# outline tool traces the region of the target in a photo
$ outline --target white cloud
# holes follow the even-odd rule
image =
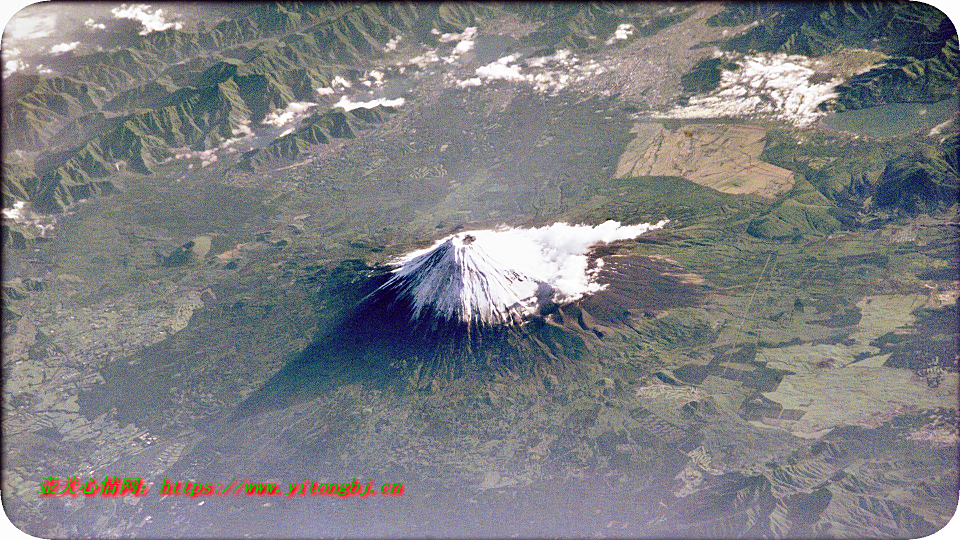
[[[16,59],[8,60],[4,62],[3,66],[3,77],[7,77],[15,72],[25,70],[29,65],[18,58]]]
[[[521,62],[516,55],[509,55],[476,69],[474,77],[455,82],[461,88],[478,86],[487,81],[504,81],[531,84],[536,91],[554,93],[564,89],[574,83],[605,72],[606,69],[593,60],[584,63],[568,50],[562,49],[549,56],[537,57]]]
[[[444,33],[440,36],[439,41],[443,43],[456,41],[460,39],[461,35],[458,33]]]
[[[446,33],[441,36],[439,41],[445,43],[457,41],[456,45],[449,55],[443,58],[444,62],[449,64],[454,62],[460,56],[465,53],[473,50],[475,44],[474,39],[477,33],[477,27],[466,27],[462,33]]]
[[[197,151],[188,151],[175,154],[173,158],[180,160],[199,159],[201,168],[204,168],[218,161],[218,157],[215,153],[221,148],[212,148],[207,150]],[[190,164],[188,168],[192,169],[194,164]]]
[[[382,71],[376,70],[371,70],[367,75],[364,80],[360,83],[367,87],[377,86],[378,87],[384,84],[385,75]]]
[[[718,88],[708,94],[691,98],[686,106],[676,108],[668,113],[670,117],[685,118],[714,118],[718,117],[769,116],[790,122],[801,127],[808,125],[824,113],[816,109],[822,103],[836,97],[835,88],[841,80],[833,79],[823,82],[812,82],[816,73],[809,58],[797,55],[773,54],[759,54],[743,57],[736,69],[723,72]]]
[[[237,136],[241,138],[253,135],[253,131],[250,127],[249,123],[241,123],[231,130],[232,135]],[[230,142],[230,144],[241,139],[227,139],[229,140],[224,142]],[[221,143],[221,147],[225,146]]]
[[[629,38],[633,34],[635,29],[633,25],[628,23],[620,24],[611,37],[607,40],[606,44],[611,44],[619,40],[625,40]]]
[[[402,39],[402,35],[398,35],[386,42],[384,49],[385,52],[390,52],[396,50],[399,44]]]
[[[408,62],[411,65],[417,65],[420,69],[425,68],[428,64],[438,62],[440,59],[436,51],[434,50],[429,50],[423,54],[410,59]]]
[[[474,87],[482,85],[482,80],[478,77],[473,77],[468,79],[457,82],[457,85],[463,88],[468,87]]]
[[[954,124],[955,120],[954,118],[951,118],[935,126],[928,132],[928,136],[932,137],[940,135],[944,130],[948,128]]]
[[[56,221],[55,217],[46,215],[39,214],[33,211],[28,203],[24,201],[14,201],[12,208],[4,208],[2,211],[3,219],[12,221],[22,226],[32,228],[38,232],[40,236],[44,236],[53,229]]]
[[[141,23],[142,29],[139,35],[146,35],[155,31],[164,31],[172,28],[177,30],[182,29],[183,25],[179,22],[167,22],[163,14],[163,10],[159,9],[152,11],[151,6],[143,4],[133,5],[122,4],[119,8],[113,8],[111,11],[115,18],[135,20]]]
[[[342,96],[338,102],[333,106],[342,108],[346,111],[350,111],[359,108],[371,109],[378,106],[393,107],[401,106],[405,103],[405,99],[401,97],[394,99],[380,98],[364,102],[354,102],[345,96]]]
[[[528,65],[532,67],[543,67],[550,63],[559,63],[563,65],[569,65],[578,61],[576,57],[572,55],[571,51],[567,49],[561,49],[556,51],[553,55],[534,58],[528,61]]]
[[[594,226],[559,223],[539,228],[507,228],[461,232],[439,240],[430,247],[412,252],[397,259],[390,279],[380,289],[410,298],[414,309],[413,317],[417,318],[429,310],[448,320],[488,324],[508,324],[533,314],[546,302],[567,303],[604,289],[597,279],[602,262],[590,267],[588,255],[594,245],[632,238],[663,227],[668,220],[654,224],[644,223],[627,227],[613,220]]]
[[[317,88],[316,91],[319,95],[323,96],[330,95],[334,94],[334,89],[330,87],[320,87],[322,88]]]
[[[204,168],[218,161],[218,157],[215,153],[214,149],[204,151],[200,152],[201,167]]]
[[[48,37],[54,34],[56,23],[56,15],[35,15],[33,16],[15,16],[9,20],[4,31],[10,38],[17,39],[36,39]]]
[[[185,160],[199,159],[201,168],[204,168],[218,161],[218,152],[224,151],[229,154],[235,153],[239,150],[233,146],[245,140],[254,134],[248,123],[241,123],[230,131],[235,137],[224,140],[214,147],[203,150],[197,151],[184,148],[173,155],[170,159]],[[194,164],[188,164],[188,169],[194,169]]]
[[[71,51],[75,49],[79,46],[80,42],[78,40],[77,42],[63,43],[57,44],[50,47],[50,52],[55,54],[67,52]]]
[[[95,30],[102,30],[106,28],[106,25],[103,23],[99,23],[95,22],[93,18],[89,18],[84,21],[84,25],[89,28]]]
[[[474,48],[474,41],[470,40],[461,40],[454,49],[452,53],[458,56],[464,53],[468,52]]]
[[[291,102],[284,109],[271,112],[264,119],[262,123],[277,126],[282,126],[297,118],[306,114],[311,108],[316,106],[318,103],[308,102]]]
[[[514,63],[516,60],[516,55],[509,55],[501,58],[496,61],[476,69],[475,74],[481,79],[490,80],[524,81],[529,79],[520,73],[520,66]]]

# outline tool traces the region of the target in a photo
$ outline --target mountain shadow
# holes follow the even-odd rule
[[[651,317],[669,308],[697,304],[707,290],[674,264],[658,258],[611,255],[616,249],[604,249],[606,261],[598,277],[604,287],[600,292],[568,305],[549,304],[520,325],[473,325],[418,313],[406,297],[390,294],[392,289],[380,287],[390,279],[389,269],[375,269],[345,296],[357,298],[355,308],[321,335],[239,406],[236,415],[244,418],[267,410],[282,409],[333,390],[344,384],[356,384],[398,391],[428,387],[435,378],[452,379],[493,373],[526,375],[569,366],[595,357],[597,345],[607,332],[630,331],[632,318]]]

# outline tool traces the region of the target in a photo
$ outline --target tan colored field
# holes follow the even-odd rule
[[[672,126],[659,123],[640,123],[635,126],[637,136],[628,146],[618,164],[617,177],[632,176],[674,176],[681,177],[724,193],[737,194],[753,194],[770,198],[788,190],[793,186],[795,179],[792,172],[760,160],[767,130],[759,126],[703,123]]]
[[[783,409],[802,413],[798,418],[758,422],[753,425],[778,426],[799,437],[817,438],[840,426],[876,427],[906,410],[949,408],[956,402],[957,375],[949,372],[939,385],[932,385],[909,370],[885,366],[888,356],[871,343],[882,335],[901,329],[906,331],[915,321],[913,310],[924,303],[923,295],[881,295],[866,297],[857,304],[862,316],[856,331],[850,335],[850,340],[842,344],[806,344],[775,348],[762,348],[758,355],[769,367],[790,372],[773,392],[764,392],[764,397],[781,405]],[[837,396],[844,396],[838,406]]]

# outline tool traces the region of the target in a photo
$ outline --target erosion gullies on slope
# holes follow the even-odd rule
[[[281,110],[312,92],[315,84],[328,84],[334,71],[315,72],[317,78],[301,73],[260,71],[253,67],[232,61],[215,63],[193,81],[198,85],[179,89],[159,98],[154,107],[104,121],[105,130],[79,147],[63,154],[63,159],[47,161],[37,174],[50,189],[37,189],[28,193],[40,208],[55,212],[77,197],[66,196],[50,197],[54,192],[63,195],[75,190],[70,188],[99,181],[115,173],[123,166],[143,174],[155,172],[158,164],[181,155],[190,155],[223,148],[252,133],[250,126],[263,122],[272,111]],[[256,163],[274,159],[297,157],[308,145],[328,142],[330,138],[349,138],[363,126],[381,121],[385,111],[363,113],[350,111],[346,114],[319,114],[290,139],[271,145],[262,156],[249,156]]]
[[[958,74],[957,34],[953,24],[943,12],[931,6],[920,3],[885,3],[826,2],[814,4],[794,3],[729,5],[709,22],[719,25],[751,23],[746,31],[723,41],[721,46],[729,51],[796,54],[819,57],[846,47],[859,47],[883,53],[891,58],[835,87],[838,99],[822,104],[822,108],[857,109],[881,104],[918,101],[935,102],[955,93]]]
[[[668,8],[659,5],[598,3],[561,3],[557,4],[535,3],[520,3],[507,8],[515,11],[524,19],[546,22],[523,40],[529,44],[535,46],[562,47],[583,50],[616,43],[627,43],[633,38],[653,34],[666,27],[683,20],[691,14],[692,10],[684,6],[672,6]]]
[[[201,166],[214,162],[205,158],[248,134],[273,111],[284,110],[290,103],[313,101],[318,88],[328,87],[336,75],[350,71],[346,66],[382,56],[386,43],[402,34],[432,37],[430,29],[458,33],[491,8],[475,5],[355,4],[258,5],[249,9],[249,16],[219,23],[210,30],[196,31],[172,27],[130,39],[120,48],[61,57],[57,65],[58,75],[42,77],[15,73],[5,81],[4,105],[16,113],[4,116],[4,137],[13,147],[27,152],[56,150],[56,159],[24,163],[30,170],[22,176],[39,180],[23,183],[19,200],[29,201],[40,211],[59,211],[78,198],[110,189],[111,177],[124,167],[145,174],[156,172],[156,166],[179,155],[201,155]],[[293,158],[309,146],[330,138],[310,125],[310,134],[301,133],[269,150],[273,157]],[[335,118],[329,130],[334,137],[351,136],[355,128],[340,129]]]
[[[816,4],[798,3],[745,3],[728,5],[708,22],[715,25],[750,24],[745,32],[731,37],[721,43],[728,50],[774,52],[819,56],[844,46],[875,48],[892,55],[927,58],[936,54],[943,39],[953,32],[951,23],[944,13],[932,6],[920,3],[852,2],[825,2]]]
[[[888,161],[876,184],[874,192],[874,202],[878,207],[892,209],[902,213],[914,215],[923,212],[934,211],[957,204],[960,188],[960,173],[956,170],[957,148],[957,137],[955,134],[943,140],[939,148],[929,148],[905,153]]]
[[[298,123],[279,132],[260,124],[272,114],[281,114],[293,103],[312,103],[333,92],[334,81],[371,68],[367,64],[396,49],[402,36],[404,45],[451,43],[450,61],[472,48],[479,22],[507,12],[534,21],[540,18],[564,23],[562,32],[541,34],[536,41],[545,47],[592,48],[608,39],[620,44],[686,16],[650,8],[545,6],[529,11],[522,7],[473,4],[424,4],[401,2],[388,4],[256,4],[244,10],[244,16],[215,22],[212,26],[180,27],[166,24],[108,42],[57,56],[53,71],[17,72],[5,77],[4,106],[15,113],[4,117],[3,134],[10,147],[28,153],[27,159],[19,159],[26,170],[14,190],[22,193],[17,197],[42,212],[58,212],[79,198],[113,189],[120,171],[154,174],[163,163],[188,157],[190,168],[214,164],[218,153],[256,148],[239,165],[255,169],[274,162],[298,158],[312,146],[337,138],[352,137],[356,128],[339,129],[337,120]],[[369,124],[380,120],[364,118],[360,107],[401,104],[399,96],[374,94],[361,103],[352,96],[340,96],[337,105]],[[570,77],[561,70],[525,75],[540,91],[565,88]],[[257,136],[280,137],[275,140],[233,146],[239,139],[255,132]],[[546,58],[567,58],[567,48]],[[593,61],[582,66],[591,73],[599,67]],[[382,70],[378,79],[359,83],[381,86]],[[32,157],[38,151],[54,157]]]
[[[14,74],[4,81],[5,95],[20,96],[20,99],[4,99],[5,112],[2,119],[3,133],[5,140],[10,146],[19,148],[38,146],[49,140],[63,123],[97,108],[105,94],[100,88],[68,77],[44,77],[28,74]]]
[[[957,80],[960,73],[960,54],[957,35],[954,33],[952,37],[944,42],[938,55],[929,58],[901,57],[893,58],[855,77],[839,86],[837,90],[840,97],[831,107],[838,110],[865,108],[890,103],[913,102],[936,102],[957,94]]]
[[[469,323],[507,323],[519,318],[536,304],[538,291],[549,294],[546,283],[496,260],[483,246],[489,242],[478,241],[472,233],[462,233],[451,237],[402,263],[381,291],[411,299],[412,318],[419,319],[426,316],[438,316],[445,320],[457,319]]]
[[[656,316],[664,311],[699,304],[707,289],[702,279],[668,258],[630,254],[616,237],[630,238],[640,230],[652,231],[661,224],[622,227],[612,222],[596,227],[559,224],[538,229],[514,229],[514,234],[546,242],[546,248],[578,269],[564,284],[557,280],[554,289],[569,291],[565,299],[536,297],[526,304],[524,295],[537,292],[548,279],[531,264],[506,265],[469,246],[484,248],[501,256],[539,258],[542,266],[556,269],[555,262],[541,252],[514,251],[521,242],[492,236],[496,243],[480,242],[476,231],[446,237],[430,248],[410,253],[405,279],[396,279],[398,267],[377,269],[348,260],[317,279],[333,299],[327,305],[342,312],[331,315],[318,331],[317,338],[240,406],[241,417],[291,405],[341,385],[357,381],[384,386],[426,388],[435,380],[493,373],[540,373],[553,370],[578,369],[603,348],[606,336],[622,332],[647,336],[668,329],[666,340],[692,339],[710,329]],[[474,315],[486,313],[516,317],[504,322],[469,324],[459,317],[470,306]],[[418,306],[415,288],[418,281],[435,286],[424,294],[420,319],[412,318]],[[570,283],[592,290],[573,302]],[[445,319],[440,309],[456,314]],[[527,315],[519,306],[537,310]],[[470,287],[472,297],[460,295]],[[508,231],[484,231],[504,235]]]
[[[605,288],[596,278],[603,261],[597,258],[592,266],[587,256],[592,246],[633,238],[665,226],[667,219],[654,224],[646,223],[624,227],[617,221],[608,221],[596,227],[561,223],[534,229],[512,228],[461,232],[440,240],[430,247],[407,254],[396,261],[391,277],[375,294],[390,297],[408,305],[411,319],[447,322],[454,321],[470,326],[489,326],[517,324],[546,307],[573,302]]]
[[[385,388],[428,388],[436,380],[449,380],[479,374],[533,372],[573,365],[590,357],[601,336],[578,324],[577,317],[567,317],[565,323],[538,318],[523,326],[507,325],[485,327],[482,331],[470,331],[462,325],[453,323],[440,324],[430,332],[412,323],[406,315],[399,312],[397,305],[366,301],[295,357],[270,380],[248,397],[238,410],[238,416],[248,416],[268,410],[285,408],[346,384],[358,383]],[[559,309],[577,308],[569,304]]]
[[[179,73],[190,70],[192,64],[205,59],[222,60],[237,59],[257,73],[274,74],[283,79],[289,73],[313,79],[333,64],[376,58],[382,54],[386,43],[402,33],[429,35],[429,28],[439,28],[446,32],[459,31],[473,22],[478,15],[490,12],[489,8],[475,5],[447,6],[422,4],[284,5],[261,4],[251,8],[245,17],[223,21],[205,32],[171,28],[134,39],[124,47],[59,58],[56,66],[61,76],[52,78],[89,85],[103,98],[110,99],[150,82],[162,74],[168,74],[175,84]],[[44,101],[31,97],[31,87],[17,84],[15,79],[10,79],[12,92],[4,92],[4,100],[11,103],[24,99],[42,106]],[[37,76],[17,74],[17,78]],[[130,105],[145,106],[134,101]]]
[[[395,112],[394,107],[377,106],[370,108],[357,108],[352,110],[334,109],[314,112],[305,118],[297,127],[275,139],[265,146],[254,148],[244,153],[237,166],[246,170],[255,170],[284,161],[289,161],[300,157],[312,147],[328,143],[334,139],[352,139],[361,130],[384,121],[391,114]]]

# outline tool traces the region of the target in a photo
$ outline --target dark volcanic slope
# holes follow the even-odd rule
[[[416,318],[408,297],[396,295],[396,289],[381,288],[390,275],[383,269],[344,296],[358,303],[356,308],[296,357],[239,408],[242,416],[297,403],[342,384],[360,382],[386,388],[400,389],[411,382],[416,386],[428,386],[433,378],[457,378],[474,374],[548,371],[584,361],[606,332],[628,330],[636,317],[648,317],[667,309],[698,304],[705,292],[694,276],[672,263],[647,257],[611,254],[615,248],[607,248],[604,266],[598,280],[607,287],[570,305],[556,305],[520,324],[478,326],[432,316]]]

